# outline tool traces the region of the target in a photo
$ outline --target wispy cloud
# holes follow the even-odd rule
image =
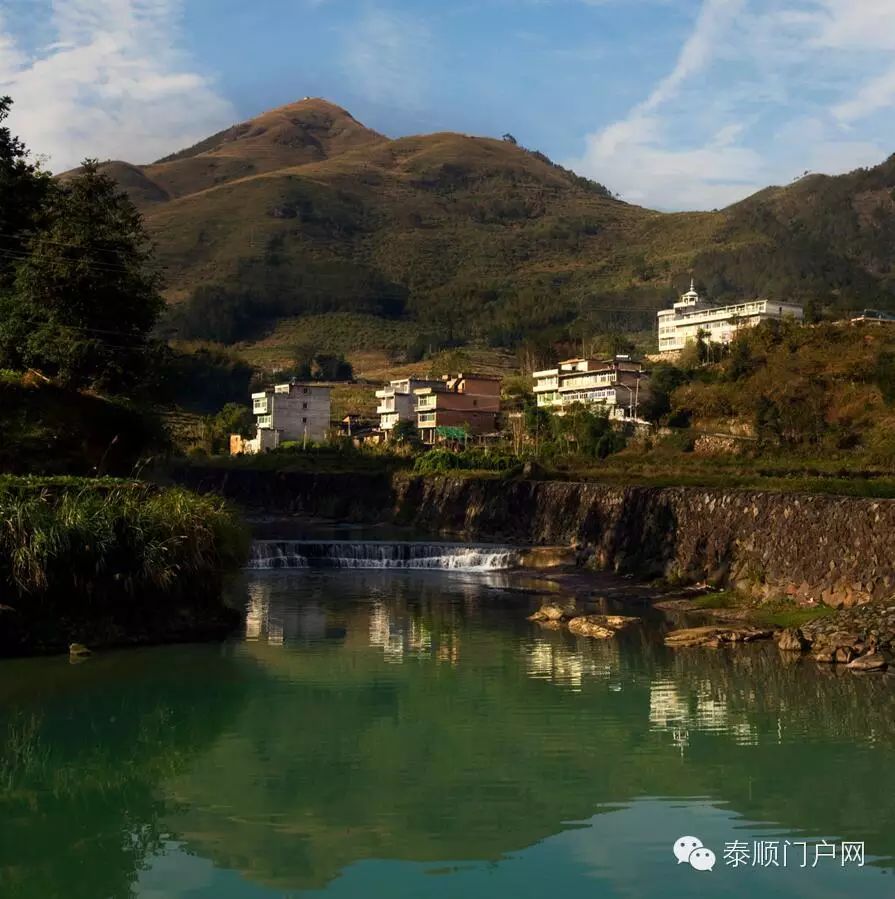
[[[431,42],[429,30],[423,22],[412,16],[369,6],[351,27],[344,41],[343,64],[354,90],[372,102],[408,107],[420,106],[426,93],[427,74],[431,69]]]
[[[882,143],[865,137],[857,141],[850,132],[850,124],[895,105],[895,72],[890,55],[895,46],[895,0],[785,0],[704,0],[672,69],[624,118],[587,136],[585,154],[571,165],[612,186],[629,200],[668,209],[721,207],[767,185],[799,175],[806,169],[840,171],[881,161],[887,153]]]
[[[49,16],[55,40],[27,53],[0,19],[0,93],[11,94],[15,102],[11,124],[35,152],[48,156],[51,167],[57,172],[73,166],[88,156],[146,162],[191,143],[234,121],[235,113],[207,75],[198,71],[178,48],[182,0],[34,0]]]

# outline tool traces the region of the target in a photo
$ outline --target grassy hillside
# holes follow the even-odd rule
[[[525,339],[547,341],[611,330],[641,330],[654,325],[654,313],[683,287],[692,269],[714,299],[755,296],[792,297],[831,311],[871,306],[892,307],[895,254],[895,161],[837,178],[812,176],[785,188],[772,188],[721,212],[662,214],[620,202],[607,190],[514,143],[450,133],[389,140],[357,123],[346,111],[320,100],[307,100],[266,113],[148,167],[109,162],[108,168],[144,211],[165,269],[173,311],[170,324],[183,336],[233,342],[269,339],[278,320],[327,315],[333,341],[345,351],[400,348],[410,333],[428,344],[466,342],[513,346]],[[353,331],[345,314],[387,322],[382,329]]]

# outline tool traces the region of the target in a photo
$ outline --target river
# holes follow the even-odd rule
[[[77,665],[64,658],[7,661],[1,665],[0,894],[7,899],[119,899],[197,899],[507,897],[845,896],[873,890],[888,895],[895,865],[895,678],[833,673],[808,663],[786,664],[770,644],[733,650],[667,650],[655,621],[614,641],[595,641],[537,627],[524,619],[539,598],[514,590],[504,573],[445,566],[288,567],[248,572],[240,591],[247,608],[245,634],[224,645],[177,646],[98,654]],[[716,857],[711,871],[676,862],[673,846],[682,836],[695,837]]]

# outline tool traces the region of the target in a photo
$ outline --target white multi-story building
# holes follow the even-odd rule
[[[389,386],[377,391],[375,395],[379,401],[377,408],[377,413],[380,417],[380,429],[388,439],[392,431],[399,421],[403,420],[416,422],[417,410],[416,406],[417,398],[414,391],[427,388],[437,388],[441,386],[441,381],[436,379],[412,378],[391,381]]]
[[[331,391],[329,387],[313,384],[291,382],[273,386],[261,392],[252,394],[252,405],[257,425],[256,438],[249,440],[231,439],[231,452],[257,453],[276,448],[286,441],[322,442],[329,436],[331,421]]]
[[[726,344],[733,340],[740,329],[757,326],[762,321],[787,318],[802,321],[804,316],[802,306],[792,303],[767,300],[755,300],[721,307],[715,306],[701,298],[691,280],[691,287],[671,309],[662,310],[657,313],[658,323],[658,344],[660,353],[680,351],[689,343],[697,341],[701,333],[707,341]]]
[[[649,377],[640,364],[625,356],[619,356],[611,360],[573,359],[560,362],[557,368],[534,372],[535,385],[534,390],[538,406],[561,415],[566,409],[575,404],[598,406],[612,418],[638,418],[638,405],[647,397],[649,390]]]

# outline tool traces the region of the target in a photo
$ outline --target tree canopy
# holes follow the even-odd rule
[[[12,260],[12,270],[0,298],[0,367],[32,368],[68,387],[90,386],[119,394],[144,377],[149,335],[164,305],[160,292],[161,280],[153,265],[151,249],[140,214],[111,178],[99,172],[96,161],[87,160],[78,174],[49,188],[42,186],[42,174],[22,163],[25,151],[18,139],[0,135],[0,141],[19,162],[6,167],[27,186],[17,186],[10,175],[7,193],[0,192],[0,220],[21,219],[21,214],[8,211],[12,196],[39,196],[40,204],[20,230],[20,249]]]

